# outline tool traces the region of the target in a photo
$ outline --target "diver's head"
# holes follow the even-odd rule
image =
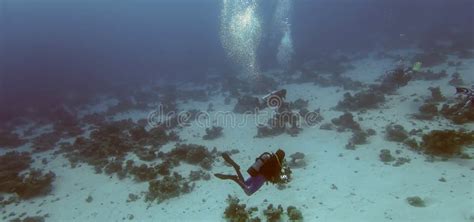
[[[286,89],[283,89],[278,92],[280,97],[285,98],[286,100],[286,96],[287,92]]]
[[[279,161],[283,161],[283,160],[285,157],[285,152],[283,150],[279,149],[278,149],[275,154],[276,154],[277,158],[278,156]]]

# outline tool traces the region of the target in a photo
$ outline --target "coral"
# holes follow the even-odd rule
[[[289,127],[291,128],[286,128],[285,132],[290,135],[290,136],[295,137],[301,132],[301,129],[296,127]]]
[[[192,144],[177,144],[175,148],[170,151],[167,155],[169,158],[185,162],[191,164],[199,165],[205,169],[210,170],[214,161],[215,156],[216,152],[211,152],[205,147],[200,145]]]
[[[156,150],[151,148],[150,149],[143,147],[137,147],[134,151],[134,152],[140,160],[147,161],[152,161],[156,159],[157,157],[157,155],[155,153]]]
[[[456,154],[461,154],[463,146],[470,145],[474,143],[474,132],[466,132],[450,130],[443,130],[445,131],[438,130],[434,130],[424,135],[423,134],[421,146],[426,153],[438,156],[444,156],[448,157],[452,156]]]
[[[207,134],[203,136],[204,141],[205,140],[212,140],[217,138],[221,136],[222,136],[222,132],[223,128],[222,127],[218,127],[214,126],[211,128],[207,128],[205,129],[206,133]]]
[[[391,155],[390,150],[386,149],[382,149],[380,152],[379,157],[382,162],[386,163],[391,162],[395,160],[395,158]]]
[[[398,157],[400,158],[397,158],[395,164],[394,162],[393,166],[396,167],[400,166],[406,163],[409,163],[411,160],[408,158],[402,157]]]
[[[344,96],[343,100],[339,101],[335,108],[336,110],[345,111],[355,111],[367,109],[371,109],[378,108],[380,104],[384,102],[385,98],[383,94],[369,91],[362,91],[357,93],[353,96],[349,92],[344,94]]]
[[[21,153],[17,152],[8,152],[0,157],[0,179],[1,183],[0,184],[0,193],[11,193],[15,192],[16,186],[22,182],[22,179],[19,174],[23,171],[29,168],[32,161],[30,154],[25,152]]]
[[[114,173],[116,173],[123,176],[122,173],[123,170],[122,165],[122,161],[118,160],[114,161],[111,161],[105,166],[104,171],[106,174],[110,175]]]
[[[430,98],[426,101],[431,102],[441,102],[446,100],[447,99],[443,96],[439,87],[430,87],[428,88],[431,92],[431,98]]]
[[[102,170],[109,162],[109,160],[123,160],[128,153],[132,151],[137,151],[140,146],[136,141],[133,141],[128,131],[136,125],[127,119],[126,121],[120,121],[112,122],[100,127],[96,130],[92,131],[89,138],[77,137],[72,145],[61,145],[61,152],[65,152],[65,157],[67,157],[73,166],[79,162],[84,162],[93,166],[94,166],[97,172],[102,172]],[[123,174],[119,172],[119,176]]]
[[[416,150],[419,149],[419,145],[417,141],[415,139],[411,138],[409,139],[405,139],[407,140],[403,141],[403,143],[412,149]]]
[[[131,170],[130,169],[130,174],[134,175],[135,180],[139,182],[150,181],[156,178],[158,173],[155,168],[147,166],[146,164],[142,164],[139,166],[133,166]]]
[[[242,114],[245,113],[253,113],[257,111],[262,107],[260,103],[259,98],[250,96],[243,96],[238,99],[237,103],[234,107],[233,112]]]
[[[449,82],[450,85],[455,86],[461,86],[465,84],[462,78],[461,79],[461,75],[457,72],[456,72],[451,75],[451,80]]]
[[[201,170],[196,170],[198,171],[190,171],[190,173],[188,177],[190,181],[195,181],[203,179],[206,180],[210,180],[210,174]]]
[[[428,70],[426,71],[420,71],[416,72],[413,74],[412,75],[413,80],[423,80],[428,81],[439,80],[448,76],[445,70],[443,70],[437,73],[432,72],[434,71]]]
[[[419,113],[413,114],[413,117],[420,120],[431,120],[438,115],[438,109],[436,105],[432,103],[426,103],[419,107]]]
[[[28,216],[24,218],[25,219],[16,218],[10,221],[13,222],[43,222],[45,221],[45,217],[43,216]]]
[[[234,196],[228,195],[226,200],[228,204],[224,212],[224,217],[227,221],[238,222],[246,222],[248,221],[253,222],[257,222],[262,220],[258,217],[252,217],[252,214],[259,211],[257,207],[248,207],[244,204],[240,204],[240,200]],[[303,217],[300,210],[293,206],[288,206],[286,212],[287,218],[284,217],[284,211],[282,206],[280,205],[276,208],[271,204],[269,204],[266,209],[263,210],[263,214],[269,222],[286,221],[303,221]]]
[[[407,197],[406,200],[411,206],[418,207],[425,207],[426,205],[423,199],[418,196],[413,196],[411,197]]]
[[[147,139],[151,136],[150,135],[145,129],[143,126],[138,126],[129,130],[129,134],[130,134],[132,140],[139,142]]]
[[[300,210],[293,206],[288,206],[287,209],[287,213],[289,221],[303,221],[303,216]]]
[[[209,103],[208,106],[207,110],[205,111],[207,112],[211,112],[215,111],[213,103]]]
[[[292,136],[296,136],[301,130],[298,126],[300,116],[298,114],[291,111],[287,110],[288,106],[282,106],[278,109],[282,109],[271,118],[268,121],[267,125],[258,124],[257,129],[257,135],[254,137],[260,138],[280,135],[285,132]]]
[[[396,124],[389,124],[388,126],[387,124],[386,130],[385,139],[389,141],[398,142],[402,142],[406,139],[408,138],[408,133],[404,128],[403,126]]]
[[[32,146],[34,152],[41,152],[54,149],[57,142],[61,139],[61,135],[59,133],[55,132],[51,132],[49,133],[45,133],[35,138],[34,138]]]
[[[81,121],[87,124],[93,125],[100,126],[104,125],[106,123],[106,119],[104,115],[102,114],[96,113],[92,113],[94,114],[89,114],[84,116]]]
[[[376,131],[373,129],[367,129],[366,132],[368,136],[371,136],[376,135]]]
[[[472,104],[471,103],[471,107],[463,107],[466,105],[464,105],[466,101],[464,100],[452,105],[444,104],[441,109],[440,112],[445,118],[450,119],[453,123],[457,124],[461,124],[470,123],[474,122],[474,108],[472,108]]]
[[[308,105],[308,100],[299,99],[295,100],[296,101],[290,103],[290,108],[293,109],[299,109],[297,110],[307,109]]]
[[[433,51],[429,51],[431,52],[426,52],[415,55],[412,60],[412,63],[419,62],[420,62],[426,67],[430,67],[438,65],[446,62],[448,58],[447,55],[443,54],[444,53]]]
[[[9,131],[5,131],[0,129],[0,148],[15,148],[20,146],[27,142],[19,138],[18,134]]]
[[[304,108],[299,110],[299,116],[303,117],[303,122],[309,126],[314,126],[324,120],[324,117],[321,115],[320,110],[321,109],[317,109],[311,112],[308,109]]]
[[[332,119],[331,122],[338,127],[338,131],[344,131],[347,129],[354,131],[358,131],[361,130],[360,124],[355,121],[354,122],[353,116],[351,113],[347,112],[337,118]]]
[[[165,176],[160,180],[154,180],[149,182],[148,192],[146,194],[145,200],[151,202],[156,200],[159,204],[165,200],[176,197],[180,196],[182,194],[188,193],[192,191],[194,187],[194,184],[190,185],[182,176],[175,172],[172,176]]]
[[[54,120],[54,131],[61,136],[72,137],[80,135],[84,132],[80,125],[80,121],[76,118],[77,114],[76,114],[69,110],[63,107],[62,107],[54,111],[53,110]]]
[[[367,139],[368,135],[367,133],[361,130],[356,130],[358,131],[354,131],[352,137],[350,139],[350,143],[357,145],[359,145],[367,143]]]
[[[279,206],[276,208],[274,208],[273,204],[269,204],[267,208],[263,212],[266,217],[268,222],[277,222],[281,220],[282,216],[282,215],[284,211],[281,205],[277,205]]]
[[[157,171],[158,174],[163,176],[167,175],[171,175],[169,174],[171,173],[170,168],[173,166],[170,161],[165,161],[159,164],[155,167]]]
[[[305,154],[300,152],[297,152],[290,155],[291,160],[290,161],[288,164],[289,167],[294,168],[301,168],[306,166],[307,165],[305,159]]]
[[[270,137],[279,135],[285,132],[285,129],[282,127],[271,127],[263,125],[258,125],[257,128],[257,133],[256,137],[259,138]]]
[[[135,194],[131,193],[129,193],[128,198],[126,201],[127,203],[132,202],[133,202],[139,199],[139,196]]]
[[[386,74],[381,77],[381,83],[378,85],[372,85],[370,90],[374,93],[388,94],[392,94],[399,88],[407,85],[409,81],[413,80],[412,79],[412,76],[406,72],[402,68],[398,68]]]
[[[244,222],[249,221],[250,217],[251,217],[250,212],[246,209],[246,205],[244,204],[239,204],[240,200],[236,197],[234,196],[228,195],[227,201],[228,205],[225,210],[224,212],[224,216],[228,221],[233,222]]]
[[[28,199],[33,197],[45,195],[49,193],[52,189],[52,185],[51,185],[55,178],[55,174],[50,171],[45,174],[38,170],[30,170],[29,173],[21,178],[21,183],[17,184],[14,190],[19,197],[23,199]]]

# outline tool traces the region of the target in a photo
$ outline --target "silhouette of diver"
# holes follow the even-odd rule
[[[257,158],[255,162],[247,171],[250,177],[245,181],[240,171],[240,166],[231,159],[227,153],[223,153],[222,156],[226,162],[230,164],[236,171],[237,175],[213,174],[217,177],[224,180],[230,179],[237,183],[243,190],[249,196],[256,192],[265,182],[269,182],[276,183],[283,181],[287,182],[288,178],[289,179],[287,175],[282,174],[283,164],[284,164],[285,152],[279,148],[275,153],[270,153],[266,152],[262,154]]]

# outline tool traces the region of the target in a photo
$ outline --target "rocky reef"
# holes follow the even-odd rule
[[[14,148],[18,147],[22,145],[26,142],[22,139],[20,139],[19,135],[10,131],[0,129],[0,148]]]
[[[424,120],[431,120],[435,118],[438,114],[438,108],[436,104],[427,102],[429,103],[425,103],[419,107],[419,113],[412,114],[415,119]]]
[[[55,174],[51,171],[45,174],[39,170],[35,169],[29,170],[30,164],[32,161],[30,154],[26,153],[9,152],[0,157],[0,177],[0,193],[14,193],[22,199],[27,199],[48,194],[52,189],[52,184],[55,178]],[[21,173],[26,170],[28,170],[26,173]]]
[[[172,176],[165,176],[159,180],[154,180],[149,182],[148,192],[146,194],[145,200],[151,202],[156,201],[160,203],[168,199],[180,196],[182,194],[188,193],[192,191],[194,187],[194,184],[190,184],[186,179],[179,174],[175,172]]]
[[[385,97],[383,94],[372,91],[364,91],[358,92],[353,95],[349,92],[344,94],[344,98],[336,105],[335,109],[341,111],[357,111],[361,110],[374,109],[379,107],[385,101]]]
[[[353,116],[351,113],[347,112],[336,118],[332,119],[331,122],[335,125],[337,126],[337,131],[341,132],[349,130],[352,131],[360,131],[361,129],[360,124],[355,121]]]
[[[431,91],[431,97],[427,99],[427,102],[437,103],[438,102],[442,102],[446,100],[447,99],[443,96],[439,87],[431,87],[427,88]]]
[[[391,71],[387,73],[378,79],[380,82],[380,84],[371,85],[370,87],[370,91],[377,93],[386,94],[392,94],[396,92],[396,90],[402,87],[407,85],[412,79],[413,78],[411,74],[407,73],[404,69],[400,68]]]
[[[474,142],[474,131],[466,132],[462,131],[446,130],[434,130],[424,135],[423,134],[421,146],[427,154],[444,157],[450,157],[456,155],[460,155],[464,146],[472,145]]]
[[[465,98],[464,100],[462,100],[457,103],[451,105],[447,104],[444,104],[439,112],[444,117],[451,120],[453,123],[457,124],[461,124],[470,123],[474,122],[474,109],[472,104],[471,103],[470,107],[465,107],[466,102]]]
[[[218,126],[214,126],[211,128],[207,128],[205,129],[206,133],[203,137],[204,140],[212,140],[218,138],[222,136],[222,132],[223,128]]]
[[[241,114],[246,113],[254,113],[260,109],[263,108],[261,104],[260,103],[259,98],[246,95],[239,98],[236,105],[234,107],[233,112]]]
[[[237,197],[229,195],[226,201],[227,201],[228,206],[226,208],[224,212],[224,218],[229,221],[234,222],[258,221],[262,221],[257,217],[252,217],[251,215],[256,211],[258,211],[258,208],[249,208],[248,210],[245,204],[241,204],[239,199]]]
[[[398,124],[390,124],[386,126],[386,128],[385,139],[389,141],[398,142],[402,142],[408,138],[409,136],[408,132],[404,129],[404,127]]]
[[[240,201],[237,197],[229,195],[226,201],[228,205],[224,212],[224,217],[227,221],[238,222],[248,222],[246,221],[255,222],[262,221],[259,216],[259,209],[256,207],[249,207],[245,204],[240,203]],[[288,206],[285,213],[283,206],[279,205],[276,208],[273,204],[269,204],[266,208],[261,211],[261,215],[269,222],[289,221],[296,222],[300,222],[304,219],[301,211],[294,206]]]
[[[412,76],[413,80],[417,80],[430,81],[439,80],[447,77],[448,75],[445,70],[439,71],[440,72],[435,72],[431,70],[426,70],[428,71],[419,71],[412,74]]]
[[[426,51],[422,53],[415,55],[412,60],[412,63],[419,62],[420,62],[426,67],[430,67],[442,64],[446,62],[448,58],[446,54],[442,52],[438,51],[430,50],[431,51]]]

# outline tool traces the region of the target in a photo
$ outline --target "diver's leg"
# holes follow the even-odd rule
[[[236,162],[232,160],[228,153],[222,153],[222,156],[225,161],[235,168],[240,169],[240,167]]]
[[[237,174],[239,180],[244,181],[244,179],[240,171],[240,166],[232,160],[230,156],[226,153],[222,153],[222,156],[226,162],[230,164],[235,170]]]
[[[239,178],[238,177],[234,175],[228,175],[217,173],[213,175],[220,179],[224,180],[229,179],[235,180]]]
[[[218,174],[213,174],[218,178],[224,180],[225,180],[229,179],[234,181],[235,182],[243,189],[246,194],[250,196],[253,192],[250,192],[249,188],[246,183],[242,180],[240,180],[237,176],[233,175],[228,175],[222,174],[216,173]]]
[[[240,184],[239,184],[243,189],[245,193],[249,196],[256,192],[259,188],[260,189],[266,180],[264,176],[260,175],[256,176],[253,176],[247,179],[244,183]]]
[[[250,192],[249,187],[247,184],[247,181],[244,182],[244,181],[237,179],[235,180],[234,180],[243,190],[246,194],[246,195],[250,196],[250,195],[254,193],[252,192]]]
[[[238,178],[240,181],[244,181],[244,179],[240,171],[240,169],[234,168],[237,174]]]

